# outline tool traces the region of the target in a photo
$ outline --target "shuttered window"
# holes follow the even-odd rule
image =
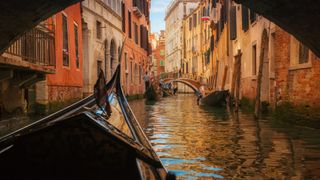
[[[78,27],[75,23],[74,25],[74,30],[75,44],[76,58],[76,67],[78,68],[80,67],[79,52],[79,46],[78,33],[79,35],[78,31]]]
[[[139,37],[138,30],[138,26],[135,22],[134,24],[134,39],[136,44],[139,44]]]
[[[249,21],[248,12],[248,8],[242,5],[241,9],[242,7],[242,29],[245,33],[248,29],[249,27]]]
[[[236,7],[234,6],[232,6],[230,10],[230,38],[231,40],[235,40],[237,37],[237,24],[236,19],[237,21],[236,16]]]
[[[126,30],[126,26],[125,11],[125,3],[122,2],[121,4],[122,4],[121,8],[122,16],[122,31],[125,32]]]
[[[252,48],[252,75],[256,75],[257,73],[257,50],[256,45],[253,45]]]
[[[250,20],[251,24],[256,21],[256,16],[257,16],[255,12],[252,10],[250,10]]]
[[[144,31],[144,29],[142,25],[140,25],[140,47],[143,48],[144,48],[144,41],[145,43],[144,39],[144,34],[145,36]]]
[[[102,26],[100,21],[96,21],[96,35],[97,39],[101,39],[102,35]]]
[[[131,13],[132,12],[128,11],[128,23],[129,27],[128,32],[129,30],[128,34],[129,32],[129,38],[132,38],[132,26]]]
[[[218,21],[217,24],[217,34],[216,37],[217,35],[216,40],[218,43],[220,36],[220,21]]]
[[[309,59],[309,50],[304,44],[300,43],[299,44],[299,64],[308,63]]]
[[[64,15],[62,15],[62,27],[63,43],[63,65],[65,66],[69,66],[69,58],[68,41],[68,24],[67,17]]]

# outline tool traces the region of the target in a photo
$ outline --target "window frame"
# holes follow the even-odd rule
[[[103,39],[102,38],[102,23],[98,20],[96,20],[96,38],[99,40]]]
[[[80,62],[79,47],[79,28],[78,24],[74,21],[74,35],[75,51],[75,58],[76,68],[79,69],[80,69]],[[77,33],[76,35],[76,31],[77,29]]]
[[[61,20],[62,30],[62,61],[63,61],[62,63],[63,67],[70,67],[70,60],[69,43],[69,30],[68,21],[68,17],[66,13],[62,12]],[[66,19],[66,35],[64,32],[65,28],[64,30],[64,16]],[[65,45],[67,46],[65,50]],[[66,58],[66,62],[65,60],[64,58]],[[66,36],[66,37],[63,36],[67,35]]]
[[[252,54],[251,57],[251,67],[252,71],[251,72],[252,76],[256,76],[257,74],[257,44],[255,43],[253,43],[251,49]]]
[[[290,61],[289,66],[289,70],[295,70],[300,69],[311,68],[312,67],[312,63],[311,58],[312,53],[309,48],[305,47],[308,49],[308,55],[307,59],[308,61],[304,63],[300,63],[300,45],[301,43],[304,47],[305,45],[298,40],[293,36],[291,34],[290,39],[289,55]]]

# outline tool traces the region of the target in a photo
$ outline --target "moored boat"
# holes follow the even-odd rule
[[[200,105],[215,106],[225,106],[226,104],[226,99],[229,95],[229,91],[228,90],[225,90],[221,91],[215,91],[205,96],[200,99]]]
[[[145,98],[149,101],[154,101],[158,100],[158,96],[156,91],[152,83],[147,89],[145,93]]]
[[[102,97],[92,96],[86,98],[66,108],[27,126],[1,138],[0,141],[0,159],[1,179],[165,179],[167,172],[157,156],[137,121],[122,91],[120,81],[120,65],[110,82],[105,86],[106,92]],[[102,108],[96,103],[104,98],[110,105],[110,109]]]

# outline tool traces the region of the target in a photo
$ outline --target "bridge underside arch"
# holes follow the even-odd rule
[[[244,0],[233,0],[237,3],[242,4],[249,8],[254,10],[258,14],[262,15],[282,28],[294,36],[303,43],[307,46],[320,58],[320,34],[319,36],[320,28],[320,23],[318,23],[320,19],[319,6],[320,8],[320,1],[308,0]]]
[[[1,2],[0,5],[0,40],[0,52],[1,54],[8,48],[10,44],[16,40],[23,34],[27,31],[33,28],[42,21],[71,5],[81,1],[82,0],[20,0],[11,0],[9,1]]]

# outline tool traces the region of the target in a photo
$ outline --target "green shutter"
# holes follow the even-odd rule
[[[248,30],[249,26],[248,8],[242,5],[242,27],[243,31],[246,32]]]

